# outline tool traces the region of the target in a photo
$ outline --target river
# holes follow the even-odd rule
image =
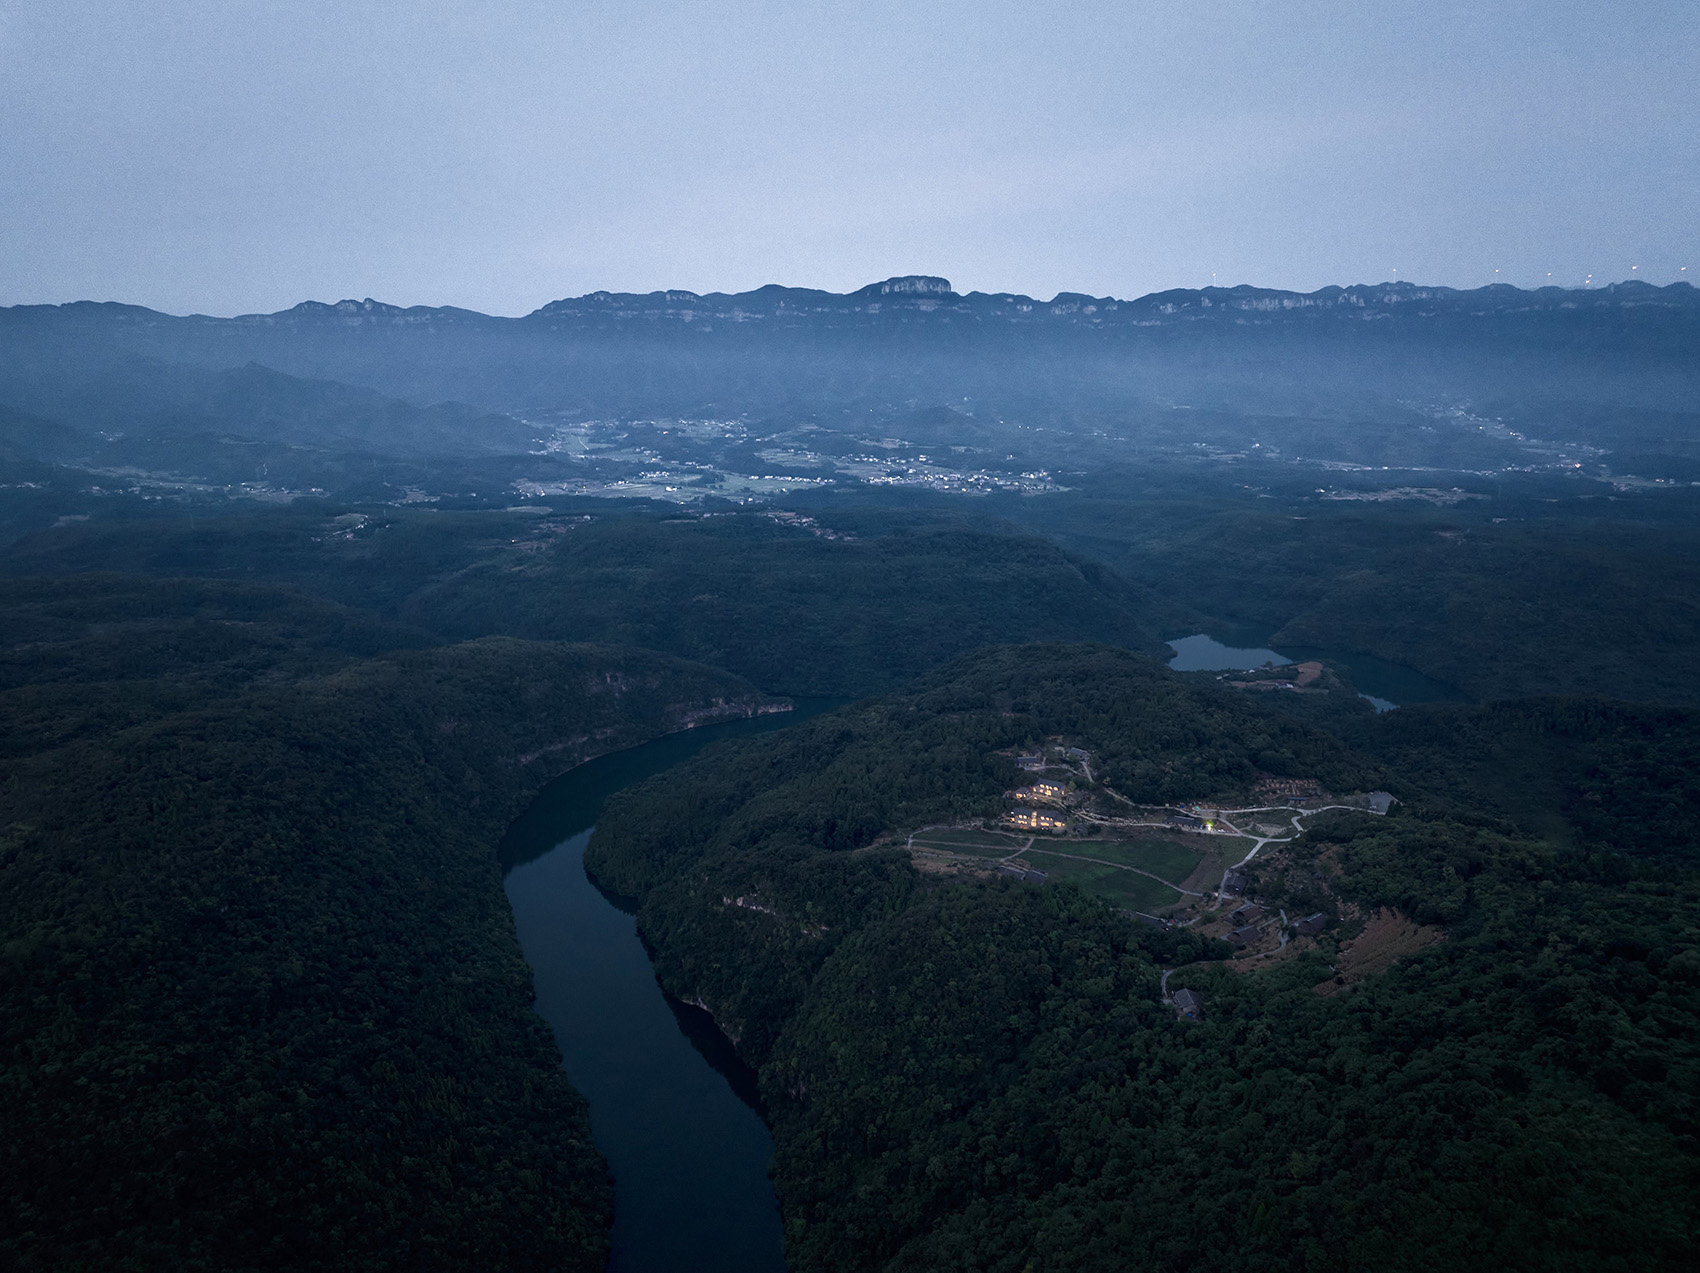
[[[629,910],[594,887],[583,869],[583,849],[609,795],[678,763],[712,742],[789,726],[843,701],[798,699],[796,711],[690,730],[585,763],[548,785],[506,834],[499,852],[521,944],[534,975],[538,1010],[554,1031],[568,1076],[589,1101],[592,1132],[614,1175],[615,1208],[610,1269],[618,1273],[783,1273],[782,1224],[767,1171],[774,1145],[758,1113],[754,1077],[705,1013],[663,994]]]

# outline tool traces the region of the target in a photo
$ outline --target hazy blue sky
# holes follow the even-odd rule
[[[1691,278],[1700,268],[1700,5],[1690,0],[1634,2],[1212,3],[925,3],[544,3],[537,0],[0,0],[0,303],[119,298],[179,312],[237,313],[350,296],[518,313],[585,290],[742,290],[771,281],[844,290],[900,272],[943,273],[962,289],[1128,295],[1216,281],[1300,288],[1393,278],[1460,285]]]

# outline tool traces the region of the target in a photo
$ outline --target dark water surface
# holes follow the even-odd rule
[[[1363,696],[1381,712],[1403,704],[1462,700],[1463,695],[1453,687],[1427,677],[1408,666],[1364,654],[1348,654],[1296,646],[1280,652],[1264,647],[1239,647],[1227,645],[1201,633],[1168,642],[1175,653],[1168,666],[1181,671],[1210,670],[1230,671],[1313,660],[1327,660],[1343,666]]]
[[[554,1030],[569,1078],[589,1100],[593,1133],[614,1174],[616,1196],[611,1269],[621,1273],[780,1273],[784,1268],[781,1224],[767,1171],[774,1145],[757,1112],[754,1078],[704,1012],[663,994],[630,913],[596,889],[583,870],[583,849],[609,795],[678,763],[712,742],[782,728],[837,705],[843,700],[798,700],[796,711],[687,731],[583,764],[550,784],[508,832],[499,851],[522,947],[534,973],[538,1010]]]

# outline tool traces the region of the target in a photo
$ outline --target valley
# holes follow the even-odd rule
[[[1693,1226],[1696,1088],[1697,527],[1684,450],[1692,427],[1691,288],[1542,293],[1347,288],[1311,296],[1211,289],[1132,302],[975,296],[898,279],[852,294],[576,298],[519,320],[361,303],[195,321],[115,306],[0,311],[0,674],[9,775],[0,821],[5,903],[5,1257],[19,1267],[413,1267],[637,1268],[778,1266],[795,1269],[1552,1268],[1681,1267]],[[694,1206],[716,1222],[659,1232],[647,1217]],[[643,1113],[685,1101],[677,1139]]]

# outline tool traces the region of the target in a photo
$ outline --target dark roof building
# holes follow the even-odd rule
[[[1175,993],[1173,1000],[1177,1009],[1182,1015],[1194,1019],[1200,1019],[1202,1015],[1202,1001],[1200,996],[1190,989],[1184,988]]]
[[[1318,912],[1298,920],[1294,926],[1295,931],[1301,935],[1314,935],[1321,932],[1327,925],[1327,917],[1324,913]]]
[[[1018,789],[1013,793],[1016,799],[1026,801],[1061,801],[1068,795],[1069,789],[1067,783],[1051,779],[1041,778],[1034,781],[1030,786]]]

